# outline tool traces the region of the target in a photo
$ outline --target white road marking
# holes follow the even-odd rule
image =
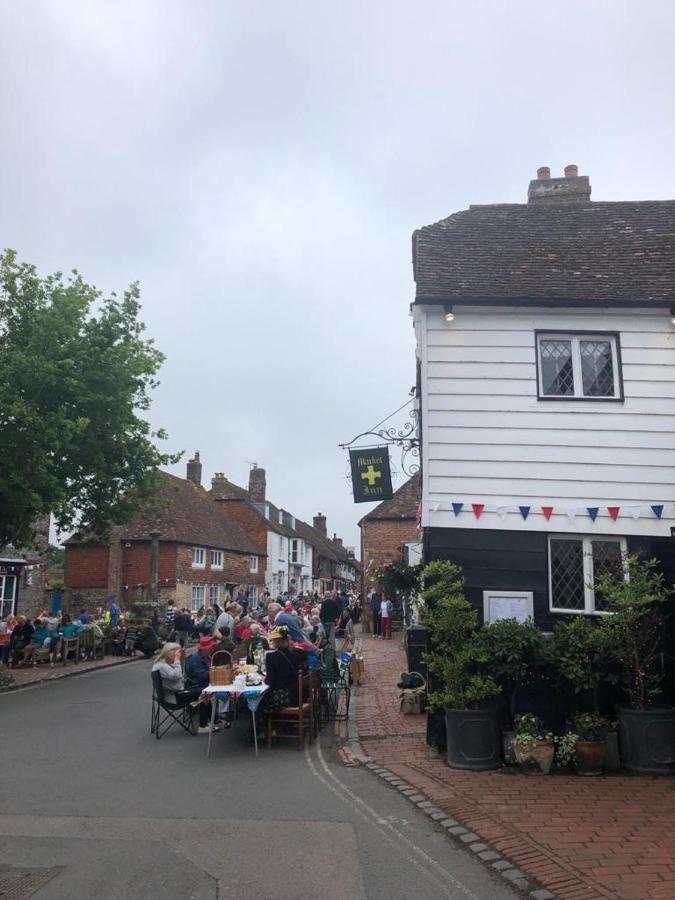
[[[329,768],[322,753],[320,737],[316,743],[318,761],[326,776],[319,772],[310,753],[309,747],[305,747],[305,755],[308,766],[313,775],[344,803],[357,813],[371,825],[375,825],[381,833],[384,839],[395,846],[399,855],[401,851],[400,843],[405,844],[410,852],[404,852],[405,857],[412,864],[447,897],[456,898],[459,893],[471,900],[481,899],[421,848],[395,827],[391,821],[382,818],[380,814],[357,795],[350,790]]]

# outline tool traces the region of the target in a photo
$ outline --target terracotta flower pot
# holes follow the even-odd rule
[[[577,774],[583,775],[596,776],[601,775],[606,764],[607,752],[607,745],[605,739],[598,741],[586,741],[578,740],[575,745],[575,749],[576,761],[575,766]]]
[[[525,744],[516,738],[513,744],[517,761],[520,765],[523,772],[529,774],[549,774],[552,765],[554,754],[554,744],[553,740],[541,740],[534,744],[528,742]]]

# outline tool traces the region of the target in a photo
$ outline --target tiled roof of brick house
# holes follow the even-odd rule
[[[389,500],[385,500],[364,516],[359,522],[359,526],[365,521],[374,519],[401,520],[409,519],[416,520],[418,505],[420,501],[420,474],[416,473],[400,487],[395,491]]]
[[[592,202],[587,177],[552,178],[548,177],[531,182],[529,203],[472,206],[413,233],[413,261],[417,302],[439,303],[471,299],[502,302],[511,300],[642,303],[654,306],[675,304],[675,201]]]
[[[169,541],[262,556],[266,556],[266,548],[256,543],[228,516],[226,508],[219,504],[201,487],[188,480],[163,472],[161,472],[163,482],[159,497],[148,512],[138,514],[123,527],[121,540],[150,540],[150,531],[159,530],[161,541]],[[79,537],[75,536],[67,543],[76,543]]]

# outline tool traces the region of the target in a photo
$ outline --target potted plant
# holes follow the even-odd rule
[[[578,734],[572,730],[567,730],[563,735],[554,737],[555,752],[554,753],[554,764],[557,768],[570,770],[573,766],[576,759],[576,745],[579,738]]]
[[[431,650],[424,656],[433,679],[428,701],[431,709],[445,709],[448,765],[461,769],[484,770],[498,768],[501,764],[499,713],[497,705],[488,703],[500,693],[500,688],[489,672],[490,661],[488,647],[478,623],[478,614],[464,598],[464,582],[459,567],[447,561],[434,561],[425,568],[423,596],[426,604],[425,623],[430,629]]]
[[[621,752],[623,763],[627,768],[640,774],[675,774],[675,708],[657,705],[664,674],[662,653],[666,624],[663,606],[674,591],[664,585],[664,576],[658,572],[656,560],[642,560],[630,555],[625,561],[625,577],[617,578],[605,573],[599,577],[596,584],[609,615],[603,616],[600,625],[608,642],[608,648],[620,668],[621,682],[629,705],[618,707]]]
[[[573,725],[577,737],[574,750],[576,772],[581,775],[601,775],[605,766],[607,757],[607,747],[606,738],[610,725],[606,719],[594,713],[580,713],[573,717]]]
[[[516,714],[516,702],[519,689],[532,684],[542,676],[545,656],[542,633],[529,618],[524,624],[514,619],[504,619],[484,626],[483,634],[490,660],[490,672],[501,689],[508,707],[509,722],[512,723]],[[506,728],[502,733],[503,754],[506,763],[513,765],[517,762],[513,748],[514,731]]]
[[[555,746],[552,733],[544,729],[541,719],[533,713],[526,713],[515,718],[514,750],[522,771],[526,773],[534,773],[549,774],[553,761]]]

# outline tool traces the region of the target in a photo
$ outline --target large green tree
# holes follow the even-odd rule
[[[66,278],[60,273],[40,278],[34,266],[18,260],[14,251],[7,250],[0,255],[0,546],[11,543],[17,546],[30,543],[35,519],[51,511],[58,527],[66,530],[82,525],[101,533],[110,523],[125,521],[141,503],[154,494],[157,484],[157,467],[178,458],[158,451],[154,441],[167,437],[162,431],[153,432],[141,414],[150,407],[149,391],[157,385],[155,377],[165,358],[145,336],[139,317],[139,286],[133,283],[121,298],[104,296],[74,271]]]

